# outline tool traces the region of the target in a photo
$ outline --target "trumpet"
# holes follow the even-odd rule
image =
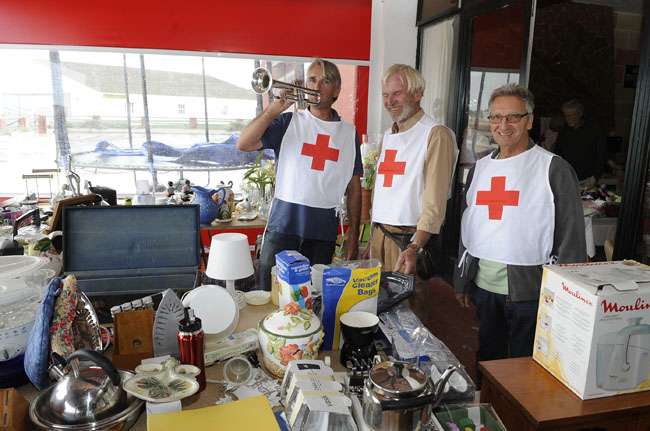
[[[321,101],[321,96],[319,91],[279,81],[274,81],[269,70],[263,67],[258,67],[253,73],[251,83],[253,90],[258,94],[263,94],[271,91],[272,96],[285,100],[290,100],[295,102],[298,109],[305,109],[308,105],[317,105]],[[315,101],[309,100],[307,96],[315,97]],[[274,95],[273,90],[276,90],[278,93]]]

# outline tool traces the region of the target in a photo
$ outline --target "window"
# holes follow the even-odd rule
[[[12,68],[0,68],[0,168],[3,180],[0,184],[0,197],[26,193],[22,174],[31,173],[31,169],[61,168],[62,172],[52,182],[52,195],[66,182],[66,168],[80,176],[82,186],[87,179],[94,185],[114,188],[120,196],[135,194],[137,180],[146,180],[161,187],[168,181],[186,178],[196,185],[213,187],[220,181],[232,181],[236,191],[240,190],[243,170],[254,163],[257,153],[215,153],[235,143],[243,127],[254,118],[268,102],[268,96],[255,94],[250,85],[252,72],[259,64],[271,70],[274,78],[287,83],[304,75],[309,63],[259,60],[252,58],[201,57],[193,53],[146,54],[99,51],[21,49],[0,46],[0,64],[11,64]],[[339,65],[343,80],[343,91],[334,107],[342,117],[355,123],[357,65]],[[153,156],[153,167],[148,164],[149,149]],[[146,145],[148,135],[154,144]],[[208,143],[214,147],[195,146]]]

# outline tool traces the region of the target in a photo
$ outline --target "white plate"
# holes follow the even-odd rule
[[[217,340],[231,335],[237,325],[239,317],[239,308],[234,298],[222,287],[214,285],[205,285],[197,288],[187,294],[183,300],[183,306],[192,308],[196,316],[201,319],[203,331],[207,334],[217,335]]]

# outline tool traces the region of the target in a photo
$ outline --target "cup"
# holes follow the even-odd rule
[[[235,356],[227,361],[224,366],[223,371],[224,378],[228,383],[239,386],[247,383],[252,377],[253,368],[250,362],[246,358],[239,356]]]
[[[311,267],[311,280],[312,284],[311,293],[313,297],[321,296],[322,294],[323,276],[324,270],[328,268],[328,265],[320,264],[316,264]]]
[[[343,346],[341,349],[340,361],[343,366],[347,366],[347,361],[366,361],[371,360],[377,352],[374,343],[374,336],[378,329],[379,319],[375,314],[363,311],[352,311],[341,314],[340,319],[340,327],[344,342]]]
[[[279,304],[279,282],[277,278],[276,266],[273,266],[271,270],[271,300],[274,305],[278,306]]]

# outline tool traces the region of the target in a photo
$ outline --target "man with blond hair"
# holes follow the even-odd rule
[[[416,292],[414,297],[409,298],[409,304],[423,324],[428,325],[428,311],[426,303],[427,282],[416,275],[416,264],[418,255],[429,241],[436,241],[444,222],[448,195],[458,152],[453,133],[446,127],[437,123],[421,109],[420,104],[426,82],[419,72],[408,65],[397,64],[390,67],[382,77],[382,92],[383,104],[393,121],[392,127],[386,131],[383,137],[376,175],[372,206],[372,225],[370,243],[363,256],[369,255],[380,260],[384,271],[393,270],[416,276]]]

